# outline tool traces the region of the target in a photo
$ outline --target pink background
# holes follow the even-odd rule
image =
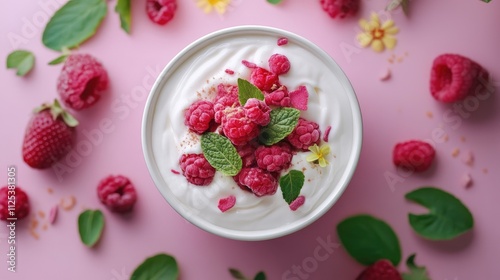
[[[190,0],[179,0],[179,8],[174,20],[166,26],[158,26],[149,21],[144,11],[145,0],[133,1],[132,35],[128,35],[119,28],[119,19],[113,10],[115,1],[110,1],[108,15],[95,37],[84,44],[79,51],[96,56],[108,70],[112,89],[95,107],[76,114],[81,123],[79,141],[86,139],[83,132],[96,130],[103,119],[112,120],[113,131],[105,134],[61,181],[51,169],[42,171],[31,169],[21,159],[21,145],[25,128],[33,108],[56,97],[56,82],[61,66],[48,66],[47,62],[59,55],[41,45],[41,36],[45,23],[56,8],[39,5],[51,0],[29,1],[5,0],[0,11],[0,56],[3,66],[8,53],[19,48],[31,50],[36,56],[36,66],[28,76],[22,78],[0,66],[0,83],[3,87],[0,104],[2,137],[0,163],[0,182],[7,182],[7,166],[16,165],[18,183],[29,193],[32,209],[31,217],[17,224],[17,273],[7,272],[7,229],[0,226],[0,279],[127,279],[136,266],[149,256],[162,252],[172,254],[177,258],[183,279],[229,279],[228,267],[240,268],[248,276],[264,270],[270,279],[280,279],[287,270],[305,264],[308,270],[301,279],[354,279],[362,269],[342,248],[335,248],[324,261],[313,261],[320,239],[339,242],[334,229],[338,222],[352,214],[369,213],[385,220],[394,228],[400,239],[404,258],[416,251],[418,264],[427,265],[433,280],[498,279],[500,191],[498,187],[500,155],[499,98],[495,95],[479,103],[479,107],[464,118],[450,111],[453,107],[436,102],[429,94],[429,71],[433,58],[444,52],[459,53],[472,58],[488,69],[495,80],[499,81],[500,0],[487,4],[477,0],[431,0],[411,1],[411,16],[407,18],[399,10],[392,14],[400,32],[395,50],[379,54],[356,46],[355,37],[359,30],[356,19],[369,16],[371,11],[382,12],[387,0],[364,0],[359,15],[352,19],[332,20],[321,9],[317,1],[285,0],[277,7],[260,0],[233,0],[233,6],[222,18],[214,13],[206,15]],[[150,88],[159,71],[184,47],[201,36],[222,28],[246,24],[256,24],[282,28],[296,33],[316,43],[333,57],[345,71],[358,95],[364,119],[364,144],[358,169],[345,193],[329,212],[312,225],[294,234],[274,240],[259,242],[245,242],[224,239],[203,231],[183,220],[166,202],[154,186],[143,159],[140,135],[142,115],[147,95],[140,92]],[[404,200],[404,193],[424,185],[439,186],[460,198],[475,215],[475,227],[472,232],[450,242],[428,242],[414,234],[407,221],[407,214],[420,208]],[[399,175],[391,162],[392,148],[396,142],[413,138],[434,140],[438,159],[432,170],[423,174]],[[133,213],[124,217],[110,212],[97,200],[96,183],[108,174],[124,174],[131,178],[138,190],[139,198]],[[97,247],[89,249],[80,242],[76,224],[78,213],[87,208],[102,208],[106,222],[105,231]],[[47,219],[39,217],[38,210],[48,213],[50,208],[71,195],[77,197],[77,205],[70,211],[61,211],[55,224],[42,229]],[[475,183],[470,189],[463,188],[460,177],[469,172]],[[37,240],[29,234],[30,219],[39,220]],[[471,167],[459,159],[467,151],[471,151],[476,159]],[[431,134],[441,127],[450,139],[445,143]],[[392,70],[392,78],[385,83],[377,77],[387,68]],[[23,42],[14,45],[9,39],[14,34],[24,37]],[[391,185],[385,180],[388,173],[401,177]],[[402,62],[388,63],[392,54],[404,58]],[[462,152],[456,159],[451,154],[456,147]],[[122,106],[123,111],[111,110]]]

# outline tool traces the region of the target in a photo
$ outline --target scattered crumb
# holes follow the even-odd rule
[[[171,172],[177,175],[181,174],[180,173],[179,171],[172,169],[171,168]]]
[[[45,224],[42,226],[42,230],[46,231],[48,229],[48,225],[46,224]]]
[[[319,87],[315,86],[314,89],[315,93],[318,94],[320,93],[321,89]]]
[[[403,54],[406,56],[409,56],[409,53],[407,51]]]
[[[234,71],[230,69],[226,69],[225,72],[226,73],[230,75],[233,75],[235,72]]]
[[[461,184],[464,188],[468,188],[472,186],[473,182],[471,177],[469,173],[467,173],[463,175],[461,179]]]
[[[37,219],[35,218],[33,218],[30,223],[30,226],[28,226],[32,229],[33,229],[37,228],[39,223]]]
[[[379,76],[379,80],[384,81],[386,81],[390,79],[392,75],[391,76],[391,72],[389,68],[387,68],[385,69],[381,72]]]
[[[323,137],[323,141],[328,142],[329,137],[329,133],[330,133],[332,127],[330,126],[328,126],[325,130]]]
[[[308,169],[305,167],[303,167],[302,170],[304,172]]]
[[[461,142],[465,143],[466,141],[466,140],[465,136],[461,136],[460,139]]]
[[[311,179],[310,178],[306,181],[311,182]]]
[[[482,170],[484,174],[488,174],[488,169],[487,168],[483,168],[483,170]]]
[[[72,210],[76,204],[76,198],[72,195],[71,194],[68,198],[68,199],[61,198],[60,205],[63,210],[68,211]]]
[[[451,155],[454,157],[456,157],[460,154],[460,150],[457,148],[456,148],[453,150]]]
[[[432,119],[433,117],[433,113],[431,111],[427,111],[426,114],[427,117]]]
[[[471,151],[466,151],[468,152],[463,153],[461,157],[462,162],[470,166],[472,166],[474,161],[474,157]]]
[[[449,139],[449,137],[446,133],[443,137],[444,142],[447,142]]]
[[[33,230],[29,230],[30,235],[36,239],[37,241],[39,238],[39,234],[37,233]]]
[[[38,210],[38,213],[39,217],[43,219],[44,217],[45,219],[45,212],[40,210],[39,212]]]
[[[278,46],[282,46],[288,44],[288,38],[284,37],[282,37],[277,40],[277,44]]]
[[[53,189],[49,187],[47,190],[49,194],[51,194],[55,191]]]
[[[393,58],[390,58],[386,60],[391,64],[395,63],[394,62],[394,59]]]
[[[397,60],[398,64],[399,63],[403,62],[404,58],[405,57],[398,57]]]

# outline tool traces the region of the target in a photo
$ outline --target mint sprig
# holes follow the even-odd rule
[[[234,279],[237,280],[250,280],[253,278],[247,278],[247,277],[243,275],[243,273],[238,270],[233,268],[229,268],[229,272]],[[264,272],[260,271],[262,272],[258,272],[253,279],[254,280],[266,280],[266,276]]]
[[[260,142],[266,145],[272,145],[280,141],[290,134],[294,129],[298,122],[300,115],[300,111],[296,109],[292,108],[287,108],[284,107],[275,109],[270,112],[270,123],[266,126],[262,128],[258,138]]]
[[[428,274],[426,268],[421,266],[416,266],[415,261],[416,254],[413,254],[407,258],[406,264],[409,270],[409,272],[402,273],[401,277],[402,276],[403,280],[431,280],[428,276]]]
[[[79,233],[81,240],[85,245],[89,247],[93,247],[99,240],[101,236],[104,226],[104,216],[100,210],[86,210],[79,215],[78,220],[78,225]]]
[[[267,0],[267,2],[275,5],[279,4],[279,3],[283,1],[281,0]]]
[[[279,182],[283,195],[284,200],[289,204],[290,204],[299,196],[305,180],[304,172],[300,171],[291,169],[289,173],[281,177]]]
[[[449,193],[434,187],[424,187],[405,194],[405,198],[429,209],[429,213],[417,215],[410,213],[408,217],[411,226],[416,233],[425,238],[432,240],[447,240],[452,239],[466,232],[472,228],[474,224],[473,216],[467,207],[458,199]]]
[[[247,100],[251,98],[255,98],[260,100],[264,100],[264,96],[260,89],[255,86],[248,81],[240,78],[238,78],[238,97],[241,105],[243,106],[246,104]]]
[[[115,12],[117,12],[118,13],[120,17],[121,27],[125,32],[130,34],[131,18],[131,0],[118,0],[115,7]]]
[[[229,139],[219,134],[209,132],[202,135],[201,138],[201,146],[203,153],[205,157],[212,167],[226,175],[231,176],[238,174],[242,167],[242,160],[238,153],[236,149],[232,144]]]
[[[8,55],[6,63],[7,69],[17,69],[16,75],[19,76],[23,76],[30,72],[34,65],[35,61],[35,56],[30,51],[22,50],[17,50],[12,52]]]
[[[179,270],[178,265],[174,257],[166,254],[159,254],[148,258],[135,269],[130,279],[133,280],[177,280],[179,277]]]

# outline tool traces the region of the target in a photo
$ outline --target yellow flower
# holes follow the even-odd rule
[[[315,162],[317,161],[321,167],[325,167],[329,164],[327,160],[326,161],[326,156],[330,153],[330,149],[329,145],[326,144],[319,147],[315,144],[313,145],[308,148],[312,153],[307,156],[306,159],[309,162]]]
[[[362,47],[366,47],[371,45],[372,49],[378,52],[382,52],[385,48],[392,49],[395,47],[397,40],[394,35],[398,33],[399,29],[395,25],[393,20],[387,20],[381,24],[379,17],[376,13],[372,13],[370,21],[364,19],[360,19],[359,24],[364,32],[358,34],[357,39]]]
[[[217,13],[221,14],[221,15],[225,13],[227,8],[232,0],[197,0],[197,6],[202,9],[205,13],[209,13],[214,9],[215,9]]]

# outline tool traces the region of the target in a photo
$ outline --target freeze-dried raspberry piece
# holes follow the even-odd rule
[[[287,139],[291,145],[298,149],[305,151],[311,146],[315,144],[319,144],[320,138],[320,133],[319,126],[317,123],[301,118],[299,118],[298,124],[292,132],[287,137]]]
[[[215,98],[214,105],[214,109],[215,113],[214,115],[214,119],[216,123],[220,123],[223,115],[223,110],[229,107],[234,107],[240,105],[238,97],[238,87],[234,85],[220,83],[217,87],[217,94]]]
[[[249,99],[248,99],[244,107],[245,109],[247,118],[261,126],[266,126],[270,121],[270,114],[271,110],[269,106],[264,102],[255,98],[251,98]]]
[[[250,78],[250,82],[260,89],[260,90],[269,92],[279,87],[279,80],[278,75],[275,74],[263,68],[259,67],[253,69]]]
[[[282,46],[288,44],[288,38],[284,37],[282,37],[277,40],[277,44],[278,46]]]
[[[291,100],[287,89],[286,86],[281,86],[277,89],[269,93],[265,93],[265,103],[270,106],[272,106],[289,107],[291,104]]]
[[[272,195],[277,192],[278,183],[277,179],[270,173],[266,171],[259,168],[243,168],[239,175],[239,183],[249,188],[255,195],[259,197],[267,195]]]
[[[219,208],[221,212],[225,212],[233,208],[236,202],[236,197],[232,195],[229,196],[224,198],[221,198],[218,203],[218,208]]]
[[[209,185],[212,181],[214,177],[216,171],[210,164],[206,159],[203,154],[183,154],[179,160],[179,163],[183,174],[189,182],[195,185],[202,186]]]
[[[135,188],[127,177],[119,175],[110,175],[100,181],[97,187],[97,193],[100,201],[112,211],[115,212],[127,212],[131,210],[136,202],[137,198],[137,194]]]
[[[227,108],[223,111],[222,122],[222,130],[224,135],[235,145],[243,145],[249,142],[253,139],[257,137],[260,131],[258,125],[247,117],[245,111],[243,107],[237,107],[233,108]]]
[[[9,186],[5,186],[0,189],[0,219],[5,221],[9,218],[17,218],[18,221],[24,218],[28,215],[30,211],[30,207],[28,195],[20,187],[16,186],[15,189],[12,186],[9,190]],[[13,206],[13,210],[11,210]]]
[[[308,100],[309,94],[306,87],[304,86],[298,86],[300,87],[296,90],[289,93],[291,103],[291,107],[295,108],[299,110],[306,111],[308,107]]]
[[[276,144],[271,146],[260,146],[255,152],[255,157],[257,161],[257,165],[262,169],[266,170],[270,172],[279,172],[286,169],[290,166],[293,155],[290,148],[287,144]]]
[[[433,162],[435,155],[435,151],[433,147],[429,144],[425,142],[418,140],[412,140],[400,143],[399,143],[394,147],[393,156],[393,161],[396,166],[401,167],[407,168],[414,171],[421,172],[427,170]]]
[[[291,203],[290,202],[289,208],[293,211],[295,211],[301,206],[305,203],[305,196],[302,195],[298,197]]]
[[[190,105],[190,106],[185,112],[185,122],[184,120],[185,125],[189,127],[192,131],[198,134],[202,134],[209,129],[214,118],[214,114],[213,103],[209,101],[203,100],[199,100]]]
[[[63,102],[69,107],[76,110],[84,109],[93,106],[100,98],[102,94],[108,87],[109,82],[107,73],[102,64],[89,54],[72,54],[67,58],[59,76],[57,83],[57,90]]]
[[[146,10],[147,14],[151,21],[160,25],[164,25],[173,19],[177,8],[176,0],[147,0],[146,5]]]
[[[272,72],[277,75],[282,75],[288,73],[291,67],[289,59],[284,55],[280,54],[273,54],[269,59],[268,61],[271,72]]]

